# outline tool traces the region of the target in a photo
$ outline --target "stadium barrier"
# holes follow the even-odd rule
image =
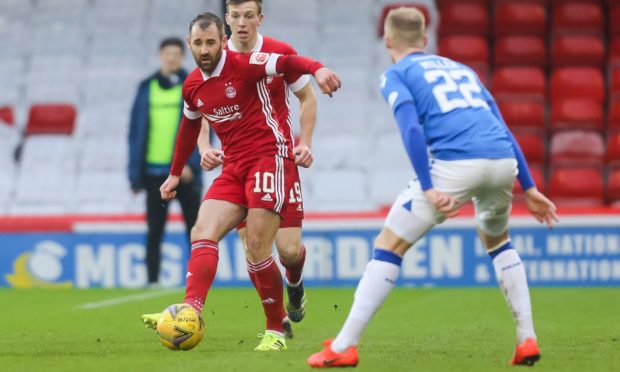
[[[145,250],[145,224],[141,216],[116,217],[0,218],[0,287],[29,288],[35,287],[56,288],[124,287],[135,289],[146,285]],[[620,286],[620,213],[606,209],[562,215],[560,224],[551,231],[520,210],[511,221],[511,236],[513,244],[522,257],[531,286]],[[398,285],[403,286],[490,286],[496,283],[492,264],[476,235],[473,219],[466,216],[453,219],[434,229],[405,255]],[[351,215],[309,215],[304,226],[304,243],[308,249],[304,273],[305,284],[312,286],[355,286],[372,254],[374,239],[383,223],[383,213],[370,213]],[[161,270],[161,282],[164,287],[184,286],[186,264],[189,254],[180,217],[174,216],[168,226],[164,239]],[[250,286],[243,249],[236,233],[230,233],[220,244],[220,256],[216,286]]]

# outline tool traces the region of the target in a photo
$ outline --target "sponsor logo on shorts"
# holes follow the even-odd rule
[[[270,194],[265,194],[261,199],[262,201],[271,202],[273,201],[273,199]]]

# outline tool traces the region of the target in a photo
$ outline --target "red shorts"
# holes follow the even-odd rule
[[[205,195],[204,200],[211,199],[223,200],[242,205],[247,208],[259,208],[271,210],[279,214],[282,219],[280,227],[300,227],[304,216],[301,189],[297,167],[292,159],[284,158],[274,155],[258,158],[240,163],[228,164],[224,167],[220,176],[216,178]],[[245,227],[244,221],[237,228]]]

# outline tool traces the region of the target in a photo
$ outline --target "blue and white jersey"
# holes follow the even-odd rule
[[[383,75],[381,79],[382,94],[395,113],[400,104],[407,102],[413,102],[417,111],[431,155],[435,158],[443,160],[459,160],[479,158],[488,159],[511,158],[515,157],[512,144],[504,124],[499,121],[490,109],[487,102],[493,101],[492,96],[482,84],[473,69],[444,57],[422,53],[413,53],[390,67]]]

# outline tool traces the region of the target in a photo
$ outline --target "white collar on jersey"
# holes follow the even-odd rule
[[[256,43],[252,49],[252,52],[260,52],[262,48],[263,44],[263,36],[260,34],[258,34]],[[227,45],[229,50],[236,52],[240,52],[239,51],[235,46],[233,42],[231,37],[228,41]]]
[[[204,81],[205,81],[212,77],[216,77],[219,76],[224,66],[226,58],[226,50],[222,50],[222,55],[219,62],[215,69],[211,75],[207,75],[202,69],[200,70]]]

